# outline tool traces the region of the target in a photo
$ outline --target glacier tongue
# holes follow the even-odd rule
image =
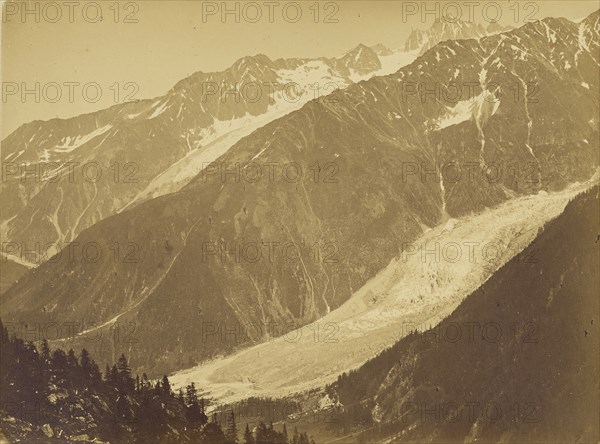
[[[463,299],[479,287],[500,267],[520,252],[534,240],[540,227],[561,213],[569,200],[588,186],[588,183],[554,193],[526,196],[511,200],[477,215],[467,216],[427,231],[416,241],[404,249],[404,253],[370,280],[345,303],[316,322],[269,341],[177,373],[170,378],[175,387],[181,387],[193,381],[219,403],[232,402],[252,396],[281,396],[322,386],[335,380],[339,374],[357,367],[416,328],[423,330],[434,326],[453,311]]]
[[[257,129],[276,119],[285,115],[296,108],[276,105],[266,113],[258,116],[248,116],[229,121],[215,121],[213,127],[214,131],[203,139],[204,146],[192,147],[188,154],[170,166],[164,171],[153,179],[147,186],[124,207],[120,211],[136,205],[147,200],[178,191],[203,170],[206,165],[216,160],[237,142]]]
[[[124,210],[147,200],[178,191],[203,170],[206,165],[216,160],[238,141],[266,124],[300,108],[312,99],[323,97],[335,91],[336,88],[344,88],[353,82],[367,80],[373,76],[388,75],[411,63],[416,57],[415,53],[396,51],[381,57],[382,69],[365,75],[351,74],[351,82],[338,75],[322,61],[312,60],[294,69],[282,69],[277,72],[281,84],[294,86],[286,90],[285,95],[278,91],[274,97],[274,102],[266,113],[255,116],[247,115],[243,117],[227,121],[215,120],[213,124],[202,133],[202,139],[190,145],[188,154],[170,166],[155,178],[126,205],[120,211]],[[148,118],[152,119],[165,111],[165,105],[157,102],[152,105],[155,112]]]

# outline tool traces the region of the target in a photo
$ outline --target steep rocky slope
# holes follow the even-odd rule
[[[133,205],[154,197],[178,190],[200,171],[203,164],[214,160],[236,142],[259,127],[300,107],[307,101],[330,93],[376,73],[388,73],[399,69],[405,58],[396,53],[381,57],[362,44],[338,58],[272,60],[262,55],[241,58],[225,71],[213,73],[198,72],[179,82],[163,96],[148,100],[136,100],[93,113],[66,119],[33,122],[23,125],[2,141],[3,176],[0,191],[1,218],[0,229],[3,240],[10,242],[10,252],[36,265],[47,259],[48,243],[61,248],[94,223]]]
[[[343,437],[339,442],[409,442],[418,441],[451,442],[597,442],[599,437],[598,362],[599,336],[599,252],[598,233],[600,211],[597,185],[568,204],[563,214],[547,224],[523,255],[536,260],[523,261],[516,257],[496,273],[436,327],[413,333],[356,371],[342,375],[329,391],[331,398],[339,402],[337,420],[330,421]]]
[[[404,51],[414,51],[420,54],[424,53],[441,42],[460,39],[478,39],[494,32],[493,27],[490,33],[480,24],[458,20],[454,21],[440,20],[436,20],[429,29],[413,29],[406,41],[404,47]]]
[[[28,267],[22,264],[4,257],[0,258],[1,263],[0,265],[2,269],[0,276],[0,294],[2,294],[28,270]]]

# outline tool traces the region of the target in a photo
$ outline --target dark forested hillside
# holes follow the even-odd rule
[[[42,342],[39,351],[34,344],[10,335],[7,328],[2,324],[2,341],[0,351],[0,414],[2,435],[11,442],[96,442],[165,443],[232,444],[240,442],[247,444],[288,444],[287,436],[260,421],[253,431],[243,434],[233,412],[220,417],[215,414],[210,420],[205,412],[207,403],[193,383],[187,386],[185,391],[174,392],[166,375],[159,381],[150,381],[146,374],[134,377],[124,354],[111,368],[107,364],[104,374],[85,348],[78,357],[71,348],[66,354],[61,348],[51,351],[46,341]],[[306,433],[298,433],[289,439],[292,444],[311,444]]]
[[[25,274],[28,269],[27,267],[14,261],[2,257],[2,272],[0,275],[0,295],[6,290],[24,274]]]
[[[338,434],[347,436],[349,441],[374,442],[385,437],[401,441],[462,442],[466,440],[486,442],[598,442],[599,434],[598,362],[599,336],[599,250],[598,231],[600,212],[597,187],[570,201],[562,215],[550,222],[520,257],[512,260],[459,306],[457,310],[437,327],[425,332],[415,332],[357,370],[341,376],[328,392],[342,404],[336,426]]]

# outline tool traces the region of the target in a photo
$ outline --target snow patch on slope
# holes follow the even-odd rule
[[[14,255],[3,252],[0,252],[0,257],[2,258],[2,262],[9,261],[11,261],[23,266],[29,269],[35,268],[37,265],[34,263],[29,262],[25,260],[19,256]]]
[[[447,108],[447,113],[435,122],[436,126],[441,129],[444,128],[461,123],[468,120],[472,117],[474,104],[472,100],[459,101],[455,106],[451,108]]]
[[[154,112],[147,118],[150,120],[155,118],[163,113],[167,108],[167,102],[165,102],[154,110]]]
[[[475,119],[479,124],[482,119],[487,120],[496,113],[500,105],[500,100],[495,98],[493,94],[485,90],[480,94],[472,98],[462,101],[457,102],[453,107],[446,107],[447,112],[433,123],[439,129],[445,128],[473,119]],[[479,75],[485,79],[485,72]]]
[[[398,50],[392,54],[384,56],[379,56],[380,61],[382,68],[377,72],[373,75],[379,76],[388,75],[396,72],[403,67],[413,62],[418,56],[418,51],[411,51],[407,52]]]
[[[60,144],[55,147],[53,151],[60,153],[68,153],[80,147],[91,140],[105,133],[114,127],[110,124],[109,124],[99,128],[88,134],[72,137],[68,136],[60,140]]]
[[[291,95],[293,91],[300,96],[303,91],[307,91],[310,85],[318,84],[320,90],[324,89],[328,83],[333,84],[328,92],[332,92],[333,89],[342,88],[349,85],[344,79],[338,76],[322,61],[318,60],[314,60],[306,63],[293,70],[287,69],[283,69],[276,71],[279,78],[279,82],[286,85],[292,85],[297,88],[286,88],[287,95]]]

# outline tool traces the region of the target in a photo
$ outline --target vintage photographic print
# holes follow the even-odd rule
[[[596,0],[396,1],[2,0],[1,71],[2,76],[0,218],[0,443],[386,444],[409,443],[600,443],[600,104],[600,2]]]

